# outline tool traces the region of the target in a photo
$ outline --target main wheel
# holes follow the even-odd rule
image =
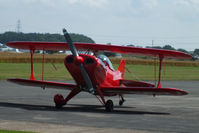
[[[54,97],[55,107],[58,109],[62,108],[63,105],[65,105],[64,97],[60,94],[56,94]]]
[[[112,112],[113,110],[114,105],[112,100],[108,100],[105,105],[105,108],[107,112]]]

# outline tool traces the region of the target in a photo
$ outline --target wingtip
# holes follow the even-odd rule
[[[12,79],[7,79],[8,82],[13,82],[17,79],[14,78],[10,78]]]
[[[180,95],[188,95],[188,92],[184,91],[181,90],[180,93]]]

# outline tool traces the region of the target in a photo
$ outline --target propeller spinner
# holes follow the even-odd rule
[[[95,93],[94,90],[92,83],[89,76],[88,75],[88,74],[85,69],[83,65],[84,60],[83,59],[81,56],[80,57],[75,47],[75,45],[74,45],[72,40],[66,29],[63,29],[63,33],[67,43],[68,43],[69,49],[71,50],[72,54],[74,57],[74,62],[78,65],[79,65],[81,72],[82,75],[84,79],[86,84],[86,88],[88,89],[90,93],[94,94]]]

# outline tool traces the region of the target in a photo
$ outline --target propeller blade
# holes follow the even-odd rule
[[[86,83],[87,87],[88,88],[90,93],[94,94],[94,89],[91,81],[85,69],[84,68],[83,64],[80,64],[80,69]]]
[[[71,38],[70,37],[70,36],[65,28],[63,30],[64,36],[68,44],[69,48],[71,51],[74,57],[80,56],[79,55],[73,43]]]
[[[88,75],[88,74],[85,69],[82,63],[79,64],[81,72],[86,83],[86,86],[90,93],[94,94],[94,89],[91,81],[89,76]],[[63,29],[64,36],[72,53],[75,58],[77,58],[79,55],[76,49],[74,44],[73,43],[71,38],[70,37],[70,36],[66,30],[67,29]]]

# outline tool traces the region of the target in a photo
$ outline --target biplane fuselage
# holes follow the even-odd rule
[[[140,81],[126,80],[122,79],[124,78],[125,62],[126,61],[122,60],[118,68],[118,70],[114,70],[114,69],[108,57],[101,55],[104,59],[105,58],[106,62],[99,58],[91,55],[85,54],[80,54],[81,58],[82,56],[82,61],[80,61],[73,56],[74,55],[69,55],[65,58],[64,62],[65,66],[72,76],[79,88],[85,91],[89,92],[89,90],[86,86],[85,80],[84,80],[79,67],[79,62],[82,62],[86,71],[87,71],[88,75],[91,80],[96,95],[100,95],[99,94],[97,90],[104,87],[132,87],[130,86],[139,87],[155,87],[155,85],[153,84],[148,83]],[[118,94],[119,93],[110,92],[112,93],[106,93],[104,92],[103,96],[114,96]]]
[[[105,107],[106,111],[113,111],[113,100],[105,100],[104,96],[112,96],[119,95],[120,99],[119,104],[122,105],[125,100],[124,99],[123,95],[127,94],[131,94],[156,95],[176,95],[176,96],[189,94],[185,91],[174,88],[162,88],[161,83],[161,75],[162,63],[164,58],[188,59],[192,59],[192,56],[183,52],[167,50],[134,47],[111,45],[98,44],[82,43],[73,43],[69,35],[65,29],[63,31],[67,43],[61,42],[11,42],[7,43],[8,46],[21,49],[30,50],[31,60],[31,74],[30,79],[20,79],[16,78],[7,80],[21,85],[41,87],[44,89],[49,88],[71,90],[65,99],[61,94],[56,94],[54,97],[54,101],[57,108],[59,108],[66,104],[71,99],[78,94],[83,91],[89,92],[90,94],[95,95],[99,100]],[[102,55],[94,56],[86,54],[78,54],[77,50],[82,50],[105,51],[118,52],[124,54],[132,54],[145,55],[154,57],[155,61],[155,69],[156,67],[156,58],[159,58],[159,73],[158,82],[156,85],[156,68],[155,71],[155,84],[148,83],[140,81],[131,80],[127,80],[123,79],[125,71],[125,60],[122,59],[120,64],[117,70],[114,69],[110,61],[106,56]],[[75,80],[76,84],[70,83],[61,83],[43,80],[44,75],[44,71],[42,68],[42,80],[35,80],[33,70],[33,55],[35,50],[56,50],[54,51],[63,50],[68,50],[69,48],[72,54],[73,55],[68,55],[64,60],[65,66]],[[44,62],[44,54],[43,56],[43,64]],[[96,96],[101,96],[99,98]]]
[[[120,86],[121,84],[121,82],[120,82],[123,78],[123,73],[118,70],[116,71],[112,68],[105,62],[104,62],[100,59],[94,56],[84,54],[79,55],[83,58],[83,63],[84,67],[88,74],[94,87],[94,90],[96,87],[107,86]],[[74,55],[69,55],[65,58],[64,62],[65,66],[72,76],[77,84],[79,85],[79,87],[86,90],[86,84],[81,73],[81,71],[78,65],[79,65],[79,62],[72,56]]]

